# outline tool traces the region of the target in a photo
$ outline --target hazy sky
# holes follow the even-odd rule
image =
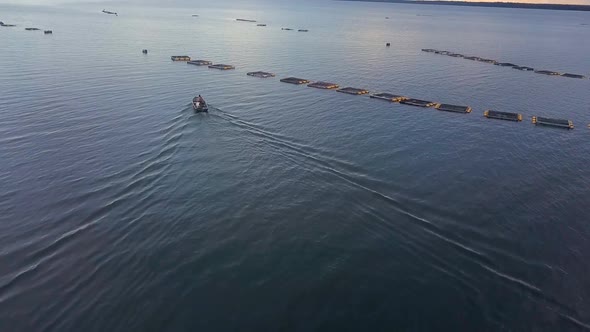
[[[107,3],[115,3],[119,1],[107,0],[0,0],[0,4],[6,3],[11,4],[25,4],[30,5],[39,4],[44,5],[61,4],[70,2],[77,3],[91,3],[89,2],[98,3],[104,2]],[[538,3],[570,4],[577,4],[590,5],[590,0],[500,0],[503,2],[515,2]],[[124,0],[121,2],[130,2],[141,3],[141,0]],[[191,4],[191,0],[177,0],[177,2]],[[463,0],[466,1],[499,1],[497,0]],[[175,0],[166,0],[169,1],[176,2]],[[238,1],[248,1],[246,0],[235,0]]]

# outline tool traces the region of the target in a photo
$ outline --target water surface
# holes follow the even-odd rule
[[[550,70],[590,75],[589,13],[552,11],[346,2],[236,4],[165,8],[124,6],[108,9],[120,12],[118,18],[100,13],[103,6],[88,5],[71,8],[1,6],[1,20],[19,27],[0,29],[0,296],[0,331],[332,331],[582,331],[590,329],[589,233],[587,208],[590,204],[589,81],[547,76],[421,52],[421,48],[443,49]],[[449,103],[470,105],[475,111],[467,115],[447,113],[281,83],[279,77],[294,76]],[[170,55],[183,55],[236,65],[235,71],[217,71],[169,61]],[[577,125],[574,131],[534,127],[529,121],[532,115],[569,118]],[[485,109],[524,113],[523,123],[488,120],[481,115]],[[209,114],[194,114],[189,102],[196,93],[204,95],[212,108]],[[247,78],[246,71],[275,71],[276,79]],[[23,30],[30,25],[54,30],[53,36]],[[235,21],[236,17],[255,19],[268,27]],[[281,31],[281,27],[310,29],[308,33]]]

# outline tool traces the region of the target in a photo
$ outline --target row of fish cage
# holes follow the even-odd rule
[[[298,85],[306,85],[309,87],[326,90],[334,90],[342,93],[354,95],[368,95],[372,98],[412,106],[426,108],[433,108],[437,110],[442,111],[467,114],[472,112],[472,108],[469,106],[448,104],[432,101],[406,97],[406,96],[387,93],[371,93],[366,89],[350,87],[340,87],[340,84],[324,81],[309,81],[311,80],[295,77],[280,78],[280,82]],[[569,129],[574,129],[572,120],[533,116],[532,123],[536,125],[548,126]],[[492,110],[487,110],[483,112],[486,118],[519,122],[523,120],[523,115],[519,113],[504,112]],[[230,65],[218,64],[214,65],[211,61],[203,60],[192,60],[174,60],[177,61],[186,61],[190,64],[225,70],[230,69],[235,69],[235,67]],[[268,78],[277,77],[274,73],[262,71],[246,72],[247,76],[262,78]],[[180,58],[186,59],[187,55]]]
[[[577,74],[567,73],[561,73],[556,71],[546,70],[538,70],[532,67],[524,66],[517,65],[509,62],[502,62],[492,59],[484,58],[476,56],[470,56],[457,53],[449,51],[433,49],[425,48],[427,49],[421,49],[423,52],[436,54],[459,58],[463,58],[469,60],[485,63],[487,63],[502,67],[507,67],[522,71],[527,71],[534,72],[538,74],[546,75],[551,76],[560,76],[570,78],[586,79],[586,76]]]

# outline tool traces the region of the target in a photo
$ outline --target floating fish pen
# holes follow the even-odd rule
[[[408,99],[407,99],[400,101],[400,103],[413,106],[422,107],[431,107],[437,104],[435,102],[422,100],[410,98]]]
[[[481,60],[481,58],[474,56],[464,56],[464,58],[468,60],[479,61]]]
[[[213,69],[226,70],[230,70],[235,69],[235,67],[231,65],[221,64],[213,64],[215,65],[210,65],[207,67]]]
[[[361,89],[349,87],[344,87],[346,88],[343,88],[336,90],[338,92],[355,95],[361,95],[368,94],[369,92],[369,91],[365,89]]]
[[[275,74],[267,72],[259,71],[255,72],[248,72],[247,75],[249,76],[262,78],[266,78],[275,77]]]
[[[496,60],[481,58],[477,58],[479,59],[476,59],[476,61],[487,63],[494,64],[498,63],[497,62]]]
[[[46,30],[45,29],[44,34],[52,34],[53,33],[52,30]]]
[[[209,66],[213,64],[211,61],[203,60],[191,60],[193,61],[188,61],[187,63],[192,65],[201,66]]]
[[[257,24],[257,26],[262,27],[268,26],[265,24]]]
[[[288,77],[286,78],[280,79],[280,82],[286,83],[299,85],[303,84],[307,84],[311,82],[309,80],[293,77]]]
[[[298,32],[307,32],[310,30],[304,29],[299,29]]]
[[[511,68],[523,71],[534,71],[535,69],[531,67],[523,66],[515,66]]]
[[[566,73],[562,74],[561,75],[561,76],[571,78],[585,79],[586,77],[582,75]]]
[[[486,118],[513,121],[522,121],[522,115],[517,113],[505,112],[495,111],[491,110],[487,110],[483,113]]]
[[[191,61],[191,58],[188,56],[171,56],[171,60],[174,61]]]
[[[26,31],[38,31],[41,29],[37,28],[25,28]]]
[[[321,89],[335,89],[339,88],[339,85],[334,83],[319,81],[318,82],[314,82],[307,85],[309,87]]]
[[[557,119],[533,116],[532,119],[532,123],[536,125],[542,125],[556,127],[568,129],[573,129],[574,127],[573,122],[569,120],[561,119]]]
[[[464,57],[464,55],[456,53],[449,53],[451,54],[447,54],[452,57],[456,57],[460,58]]]
[[[386,93],[375,93],[370,96],[370,98],[378,99],[387,101],[392,102],[400,102],[409,98],[403,96]]]
[[[245,19],[238,18],[237,20],[236,18],[236,21],[245,22],[250,22],[255,23],[256,21],[257,20]]]
[[[420,50],[424,52],[433,53],[437,51],[434,49],[422,49]]]
[[[561,75],[559,74],[561,73],[552,71],[544,70],[536,70],[535,73],[547,75],[552,76],[556,76]]]
[[[495,65],[505,67],[516,67],[517,65],[510,63],[502,62],[498,62],[500,63],[495,63]]]
[[[463,106],[447,104],[439,104],[434,107],[438,110],[450,112],[461,113],[469,113],[472,111],[471,107],[467,106]]]

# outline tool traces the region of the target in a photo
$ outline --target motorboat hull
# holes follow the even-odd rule
[[[198,103],[193,103],[192,105],[195,112],[208,112],[208,106],[206,104],[202,106],[196,104]]]

